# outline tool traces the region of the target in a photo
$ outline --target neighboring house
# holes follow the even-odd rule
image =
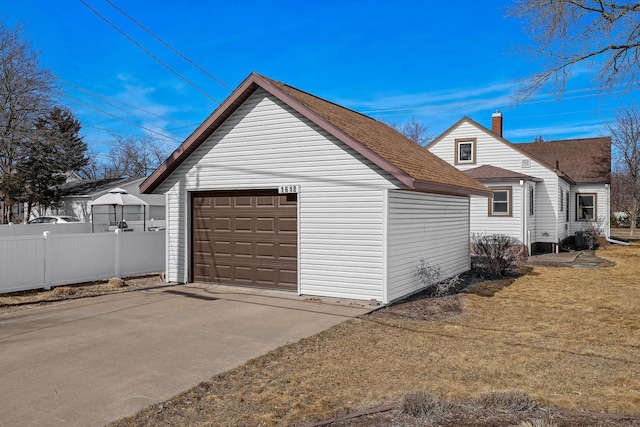
[[[530,253],[557,251],[562,240],[588,227],[599,226],[603,235],[609,236],[611,161],[611,137],[589,138],[514,144],[502,138],[502,114],[493,113],[491,131],[467,117],[463,118],[426,146],[429,151],[491,188],[494,196],[488,201],[474,199],[471,203],[471,233],[499,233],[511,235],[528,247]]]
[[[96,180],[72,180],[60,186],[61,200],[59,207],[41,212],[36,209],[32,209],[32,217],[47,215],[62,215],[75,216],[82,222],[91,222],[91,202],[115,188],[119,187],[149,203],[146,209],[146,220],[165,220],[165,200],[163,196],[157,195],[140,195],[139,185],[144,181],[146,177],[136,177],[134,178],[108,178]],[[96,206],[94,214],[94,223],[107,223],[114,218],[109,218],[109,214],[113,215],[113,210],[106,206]],[[134,218],[143,221],[142,215],[145,210],[138,206],[126,206],[125,217]]]
[[[422,288],[415,273],[421,258],[441,268],[446,277],[469,270],[469,200],[471,195],[487,197],[491,194],[488,189],[387,126],[368,117],[253,72],[140,187],[143,194],[167,194],[167,280],[175,282],[206,282],[291,290],[300,294],[390,302]]]

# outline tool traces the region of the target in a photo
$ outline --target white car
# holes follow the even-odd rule
[[[41,217],[37,217],[32,219],[27,222],[27,224],[33,224],[54,223],[66,223],[79,222],[79,218],[68,216],[43,216]]]

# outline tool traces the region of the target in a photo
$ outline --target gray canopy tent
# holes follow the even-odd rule
[[[94,206],[113,206],[114,222],[118,224],[117,217],[117,207],[120,206],[121,210],[121,220],[118,226],[120,229],[124,220],[124,206],[143,206],[143,231],[146,231],[146,209],[148,203],[136,196],[129,193],[125,190],[121,188],[115,188],[91,202],[92,207],[91,212],[92,232],[94,232]]]

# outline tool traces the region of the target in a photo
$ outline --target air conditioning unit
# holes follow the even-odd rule
[[[529,168],[531,165],[531,160],[529,159],[522,159],[522,167],[525,168]]]

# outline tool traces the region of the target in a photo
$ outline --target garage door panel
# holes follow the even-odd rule
[[[291,218],[282,217],[278,218],[278,230],[281,232],[292,233],[296,233],[297,235],[297,219],[295,218]]]
[[[232,198],[233,202],[232,205],[237,208],[240,207],[240,208],[245,207],[252,207],[252,203],[253,199],[251,196],[237,196]]]
[[[288,270],[280,269],[279,272],[280,277],[279,278],[280,283],[287,284],[296,284],[297,282],[297,270]]]
[[[267,232],[272,233],[276,231],[275,228],[275,219],[273,218],[257,218],[256,223],[256,232]]]
[[[279,243],[278,245],[279,259],[297,259],[297,244],[285,243]]]
[[[238,218],[236,217],[234,221],[234,231],[241,232],[252,232],[252,221],[253,223],[252,218],[242,217],[243,218]]]
[[[231,231],[231,218],[227,217],[215,217],[213,221],[213,229],[216,231],[227,231],[227,232]],[[207,218],[207,226],[211,221],[212,220],[208,219]],[[204,218],[202,221],[205,222]]]
[[[238,241],[234,242],[234,250],[233,255],[237,256],[246,257],[251,257],[252,255],[252,248],[253,244],[250,242],[236,242]]]
[[[256,207],[276,207],[277,203],[277,198],[276,198],[269,196],[257,196],[256,199]]]
[[[263,284],[270,284],[276,282],[276,268],[258,267],[257,266],[255,274],[256,279],[256,283]]]
[[[214,241],[216,242],[212,242],[213,252],[210,254],[221,255],[225,255],[230,256],[231,254],[231,242],[229,241]],[[210,241],[206,243],[210,244]]]
[[[268,259],[269,259],[273,258],[273,254],[275,249],[275,243],[271,242],[257,242],[256,245],[256,257],[264,257]]]
[[[256,191],[196,193],[193,197],[193,223],[192,280],[219,283],[295,290],[297,286],[297,194],[278,195],[276,190],[257,190]]]
[[[219,208],[230,207],[232,206],[231,201],[232,201],[231,197],[225,196],[220,196],[213,198],[198,198],[202,199],[201,206],[205,206]]]

